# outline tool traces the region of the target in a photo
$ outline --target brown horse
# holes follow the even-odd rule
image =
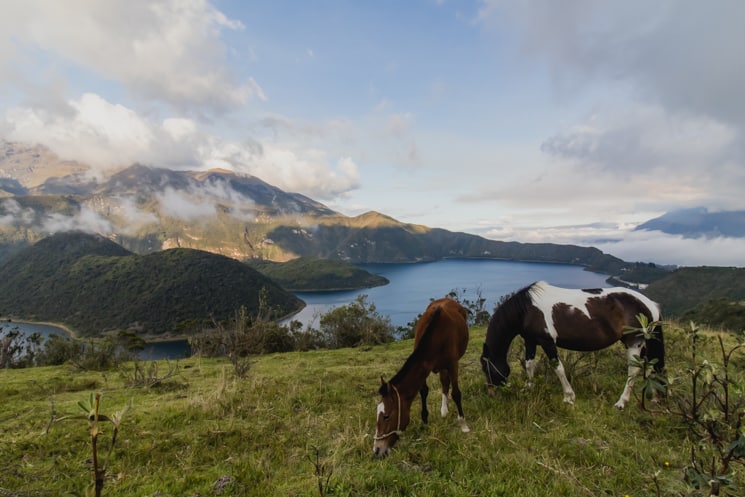
[[[379,391],[382,398],[377,408],[377,426],[373,449],[376,456],[386,456],[403,433],[410,420],[411,403],[419,392],[422,404],[421,412],[422,420],[426,425],[428,420],[427,397],[429,390],[426,380],[431,372],[439,372],[442,389],[441,414],[443,418],[448,414],[447,399],[448,391],[452,381],[452,397],[458,409],[458,420],[464,433],[470,431],[465,421],[461,401],[461,394],[458,384],[458,361],[466,351],[469,335],[466,310],[455,300],[448,298],[442,298],[431,302],[416,324],[415,331],[414,350],[397,374],[387,383],[381,375],[381,385]]]
[[[540,345],[552,363],[564,390],[564,401],[571,404],[575,399],[575,393],[568,381],[556,347],[578,351],[596,351],[610,346],[619,341],[626,347],[628,367],[626,386],[615,406],[621,410],[629,400],[634,380],[639,371],[635,357],[645,355],[652,360],[656,371],[661,373],[664,369],[664,344],[661,325],[655,325],[650,341],[645,340],[641,335],[634,333],[624,333],[625,329],[639,327],[638,315],[643,315],[651,322],[658,322],[660,318],[660,306],[641,293],[622,287],[583,290],[558,288],[540,280],[514,293],[496,309],[490,321],[482,351],[481,362],[490,392],[493,386],[505,384],[510,373],[507,355],[511,343],[519,334],[525,341],[525,366],[530,383],[534,375],[536,348]]]

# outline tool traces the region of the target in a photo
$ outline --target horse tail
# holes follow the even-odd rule
[[[429,320],[426,326],[424,331],[424,335],[428,334],[437,321],[442,310],[441,306],[438,305],[429,316]]]
[[[661,324],[657,324],[652,331],[652,338],[648,340],[646,345],[647,353],[647,357],[650,359],[656,359],[657,361],[654,366],[655,371],[658,373],[662,373],[665,369],[665,349],[663,333]]]
[[[431,334],[430,332],[436,323],[441,312],[441,306],[438,305],[432,309],[428,309],[417,324],[415,330],[415,347],[418,347],[422,340],[422,339],[426,338]]]

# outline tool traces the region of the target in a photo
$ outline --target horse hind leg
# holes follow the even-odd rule
[[[446,417],[449,412],[448,405],[448,394],[450,386],[450,377],[448,369],[442,369],[440,372],[440,380],[442,388],[441,408],[440,411],[442,418]]]
[[[471,431],[466,422],[462,406],[462,395],[459,387],[458,378],[458,367],[456,365],[452,367],[452,372],[446,374],[447,380],[444,381],[441,374],[441,379],[443,387],[443,409],[441,413],[443,417],[448,413],[447,406],[447,392],[446,381],[448,385],[452,381],[452,398],[456,405],[458,413],[458,422],[462,432],[466,433]]]

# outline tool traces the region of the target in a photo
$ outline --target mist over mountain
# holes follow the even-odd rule
[[[636,231],[660,231],[668,234],[681,235],[688,238],[709,237],[745,237],[745,211],[728,211],[710,212],[706,207],[696,207],[694,208],[675,210],[636,226]]]

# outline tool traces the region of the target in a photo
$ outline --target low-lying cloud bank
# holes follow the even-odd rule
[[[580,226],[525,228],[512,227],[492,229],[480,234],[491,239],[529,243],[545,243],[572,244],[595,247],[606,253],[630,262],[650,262],[662,265],[693,266],[726,266],[745,267],[745,238],[713,237],[685,238],[679,235],[671,235],[658,231],[634,231],[635,225],[622,225],[598,223]]]

